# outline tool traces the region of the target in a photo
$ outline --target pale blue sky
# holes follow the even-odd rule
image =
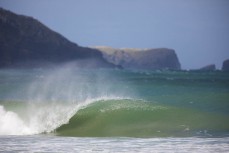
[[[222,61],[229,58],[229,0],[0,0],[0,7],[10,10],[16,13],[22,14],[34,17],[52,29],[58,32],[70,40],[82,46],[95,46],[102,45],[120,48],[128,47],[133,48],[152,48],[165,47],[175,49],[181,63],[183,69],[195,69],[210,64],[216,64],[217,68],[221,68]]]

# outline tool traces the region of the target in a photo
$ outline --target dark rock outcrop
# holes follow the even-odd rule
[[[86,63],[92,59],[93,63],[91,66],[96,67],[114,67],[114,65],[108,62],[104,59],[102,55],[99,51],[94,49],[81,47],[76,44],[71,42],[59,34],[51,30],[37,20],[30,17],[25,16],[21,15],[17,15],[9,11],[0,8],[0,67],[24,66],[28,66],[32,67],[37,66],[51,64],[58,64],[66,62],[86,59]],[[82,67],[85,64],[81,64]]]
[[[216,70],[216,68],[215,64],[212,64],[205,66],[199,69],[201,71],[212,71]]]
[[[154,49],[133,49],[129,48],[121,49],[117,49],[109,47],[101,46],[103,47],[94,47],[102,52],[105,59],[110,62],[116,65],[119,65],[126,69],[135,69],[148,70],[163,69],[167,69],[180,70],[181,67],[175,51],[171,49],[162,48]]]
[[[229,59],[225,60],[223,63],[222,70],[225,71],[229,71]]]

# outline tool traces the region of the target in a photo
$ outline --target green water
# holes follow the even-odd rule
[[[126,100],[107,100],[105,101],[99,101],[92,104],[85,108],[78,111],[70,120],[68,124],[63,125],[56,130],[57,135],[70,136],[81,136],[86,137],[91,136],[96,137],[107,136],[111,137],[115,136],[136,137],[176,137],[199,136],[211,136],[228,135],[229,123],[224,121],[228,120],[228,116],[220,114],[213,113],[203,112],[193,109],[178,107],[173,107],[156,103],[152,103],[140,101]]]
[[[0,70],[0,113],[3,114],[0,120],[4,126],[0,127],[0,134],[7,135],[41,134],[52,134],[58,136],[97,137],[135,137],[144,138],[167,137],[227,137],[229,134],[229,73],[218,71],[211,72],[179,71],[140,71],[142,72],[119,70],[78,70],[70,68],[60,68],[62,69],[46,70],[37,69],[31,70]],[[19,130],[4,127],[11,126],[9,122],[17,124]],[[11,115],[8,123],[6,120],[7,113]]]

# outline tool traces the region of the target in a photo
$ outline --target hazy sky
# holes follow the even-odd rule
[[[70,40],[82,46],[98,46],[100,45],[121,48],[127,47],[132,48],[154,48],[163,47],[175,49],[183,69],[195,69],[210,64],[216,64],[217,68],[221,68],[223,60],[229,59],[229,0],[0,0],[0,7],[10,10],[16,13],[22,14],[34,17],[55,31],[60,33]]]

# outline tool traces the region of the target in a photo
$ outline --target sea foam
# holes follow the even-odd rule
[[[18,135],[31,134],[35,132],[36,131],[32,131],[28,126],[26,126],[24,121],[14,112],[10,111],[6,111],[4,107],[1,104],[0,107],[0,135]]]
[[[0,135],[29,135],[43,133],[47,133],[51,132],[61,125],[67,123],[68,121],[75,113],[79,108],[80,107],[74,106],[65,106],[62,104],[55,104],[41,105],[40,103],[40,106],[36,105],[31,105],[25,110],[24,111],[24,117],[18,116],[17,112],[9,111],[5,110],[4,106],[0,105]]]

